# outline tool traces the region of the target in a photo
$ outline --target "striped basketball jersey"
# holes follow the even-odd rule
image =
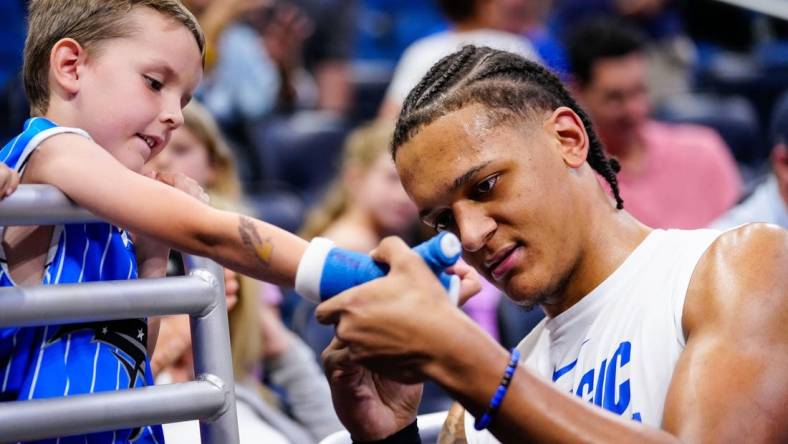
[[[146,348],[147,324],[145,318],[81,324],[17,328],[0,328],[0,401],[27,400],[124,389],[153,385]],[[87,282],[137,279],[137,267],[133,244],[125,231],[107,223],[62,224],[54,228],[43,276],[43,285],[69,284]],[[31,154],[47,137],[66,132],[90,136],[80,129],[60,127],[45,118],[32,118],[25,122],[24,131],[0,150],[0,160],[21,175]],[[46,444],[164,443],[161,426],[152,426],[139,429],[111,431],[82,436],[49,439],[37,442]],[[0,242],[0,286],[15,286],[9,273],[5,252]],[[0,227],[0,240],[4,234],[4,227]]]
[[[617,269],[589,294],[567,310],[555,317],[543,320],[518,346],[525,367],[564,392],[623,417],[657,428],[661,426],[665,401],[675,366],[686,345],[682,322],[684,302],[692,275],[701,257],[722,232],[715,230],[653,230]],[[473,418],[466,412],[465,431],[468,444],[487,444],[499,442],[487,431],[477,432],[473,427]]]

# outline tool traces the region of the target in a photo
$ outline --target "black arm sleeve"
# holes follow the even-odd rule
[[[354,441],[353,444],[421,444],[421,440],[416,420],[409,425],[409,426],[388,437],[381,440],[366,442],[360,442]]]

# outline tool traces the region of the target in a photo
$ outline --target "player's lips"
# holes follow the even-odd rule
[[[497,252],[489,259],[485,261],[485,266],[489,271],[494,280],[499,281],[505,277],[514,267],[518,262],[522,256],[523,252],[523,247],[518,244],[514,244],[501,249]]]

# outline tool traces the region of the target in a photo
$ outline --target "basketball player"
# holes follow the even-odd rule
[[[606,158],[587,116],[551,72],[518,56],[486,48],[467,47],[437,63],[407,97],[393,140],[393,153],[404,187],[419,208],[422,221],[438,230],[449,230],[461,236],[465,260],[521,306],[540,306],[548,316],[510,355],[450,304],[431,274],[398,239],[385,239],[372,256],[391,265],[390,275],[348,291],[318,306],[317,315],[322,322],[337,324],[336,339],[323,355],[337,412],[356,442],[420,442],[414,420],[420,389],[411,384],[429,378],[439,382],[468,412],[451,416],[440,442],[490,443],[495,442],[786,442],[788,435],[788,233],[772,225],[748,225],[726,232],[711,230],[653,230],[627,214],[616,183],[617,161]]]

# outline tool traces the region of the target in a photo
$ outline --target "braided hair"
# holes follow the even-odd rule
[[[501,117],[506,118],[512,115],[530,117],[538,110],[553,110],[561,106],[569,107],[578,115],[583,124],[589,139],[588,164],[610,184],[618,209],[624,209],[616,175],[621,169],[617,160],[607,157],[587,115],[557,78],[545,68],[518,55],[494,49],[469,45],[442,59],[433,66],[406,98],[399,116],[392,141],[392,155],[396,155],[398,148],[415,136],[420,129],[442,116],[474,103],[481,104],[494,111],[503,111]]]

